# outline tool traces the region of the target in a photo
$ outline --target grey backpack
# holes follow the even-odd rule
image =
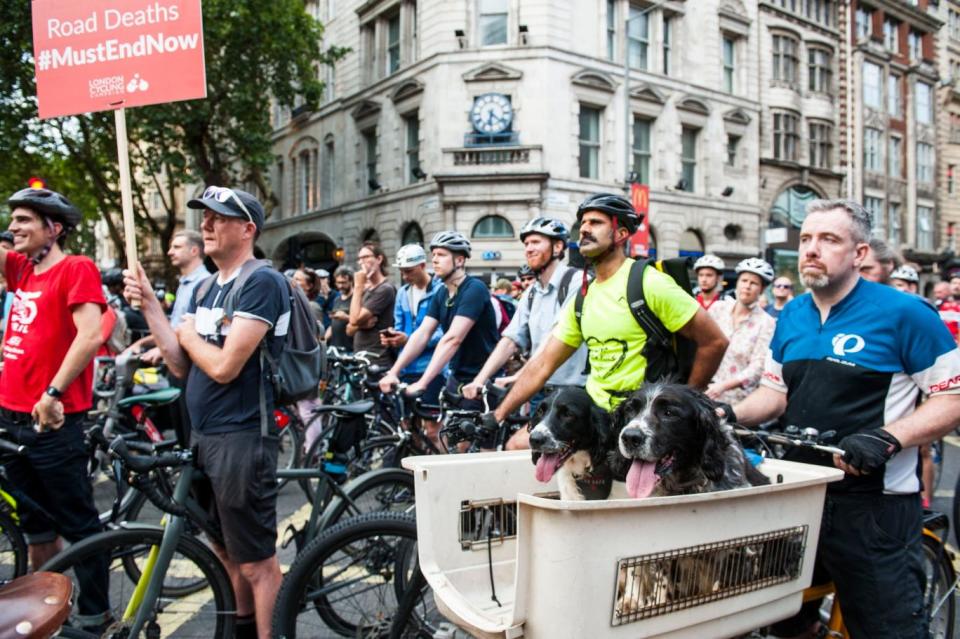
[[[273,384],[275,405],[284,405],[316,396],[324,364],[325,354],[318,338],[318,326],[305,294],[285,278],[290,302],[290,319],[289,326],[279,358],[274,358],[267,347],[267,340],[262,340],[259,349],[261,370],[269,366],[270,379]],[[253,259],[243,264],[233,286],[224,299],[224,319],[233,316],[236,301],[246,282],[253,273],[263,268],[272,268],[270,261]],[[269,416],[266,409],[265,391],[261,383],[260,394],[261,430],[263,436],[269,433]],[[201,300],[206,296],[216,279],[216,273],[198,286],[196,299]]]

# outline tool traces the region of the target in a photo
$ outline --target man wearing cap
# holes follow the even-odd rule
[[[27,188],[9,198],[14,251],[0,247],[0,264],[14,298],[3,346],[4,372],[0,379],[0,427],[7,431],[14,443],[28,447],[25,454],[5,461],[4,467],[10,482],[31,499],[19,505],[20,524],[27,537],[31,565],[35,570],[62,549],[61,537],[75,543],[102,530],[87,469],[88,456],[84,440],[84,418],[92,406],[93,358],[102,343],[101,317],[107,306],[96,265],[86,256],[64,254],[63,248],[68,235],[80,222],[81,214],[64,196],[51,190]],[[76,570],[80,592],[78,599],[79,624],[93,629],[109,620],[109,603],[103,595],[108,576],[105,558],[97,558]],[[35,502],[45,513],[32,509]]]
[[[426,252],[420,244],[410,244],[401,247],[397,253],[396,264],[404,283],[398,291],[394,308],[394,327],[380,334],[381,343],[399,352],[407,342],[409,338],[423,322],[434,296],[443,285],[439,278],[433,277],[426,271]],[[400,372],[400,381],[408,384],[416,382],[427,368],[436,347],[443,335],[443,328],[438,325],[420,355]],[[438,375],[427,387],[422,402],[435,406],[439,401],[439,394],[444,382],[444,376]],[[435,440],[438,430],[436,422],[429,422],[424,424],[428,435]]]
[[[197,489],[223,533],[223,545],[214,542],[214,548],[228,570],[237,598],[237,637],[269,637],[274,600],[282,578],[275,552],[277,484],[276,480],[277,438],[262,435],[259,394],[265,393],[267,410],[272,414],[273,388],[260,364],[259,349],[262,343],[279,358],[290,319],[289,285],[280,273],[264,267],[251,273],[235,301],[233,316],[225,317],[223,305],[243,265],[253,259],[254,243],[264,225],[264,211],[256,197],[237,189],[207,187],[201,198],[188,201],[189,208],[203,210],[202,234],[205,252],[219,268],[209,285],[201,283],[176,331],[169,324],[142,268],[136,277],[127,271],[125,296],[139,301],[168,368],[176,377],[186,377],[186,401],[192,425],[192,441],[196,451],[195,462],[210,481]]]

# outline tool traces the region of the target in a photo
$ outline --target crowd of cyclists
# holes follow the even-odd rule
[[[750,426],[771,423],[834,428],[845,456],[831,461],[848,474],[829,489],[816,575],[835,581],[852,637],[924,637],[919,560],[921,497],[928,504],[931,480],[920,471],[928,446],[960,422],[960,354],[956,344],[960,305],[960,275],[936,284],[932,302],[918,296],[919,271],[871,236],[870,214],[852,200],[819,200],[810,204],[800,234],[798,271],[778,273],[762,258],[749,257],[736,263],[734,282],[724,291],[727,262],[715,255],[703,255],[694,262],[695,294],[653,263],[628,257],[625,248],[642,220],[629,200],[618,194],[591,194],[576,209],[577,238],[559,218],[535,217],[519,230],[526,263],[515,278],[488,283],[471,273],[472,242],[455,229],[436,233],[427,246],[405,244],[392,257],[372,241],[359,246],[355,269],[342,264],[333,273],[305,266],[283,273],[251,261],[266,214],[256,197],[238,189],[212,186],[186,205],[203,213],[200,231],[180,231],[172,239],[167,255],[180,277],[175,295],[158,294],[144,270],[100,273],[89,258],[67,254],[64,247],[81,214],[63,195],[46,189],[25,189],[10,197],[11,235],[0,235],[0,253],[5,281],[3,371],[0,377],[0,428],[30,452],[6,465],[6,474],[56,519],[23,513],[32,566],[38,567],[62,549],[61,537],[72,544],[100,530],[82,442],[84,417],[92,404],[92,360],[121,326],[144,364],[163,364],[182,394],[196,462],[205,479],[197,494],[224,534],[222,544],[213,543],[237,595],[237,637],[269,637],[273,605],[282,577],[277,557],[277,441],[265,428],[264,406],[273,408],[274,391],[265,357],[278,357],[291,322],[291,284],[307,296],[322,344],[338,353],[362,353],[383,393],[401,392],[429,406],[443,395],[459,409],[482,411],[483,433],[497,432],[513,415],[533,415],[541,399],[561,386],[584,386],[597,407],[608,412],[644,383],[673,379],[703,390],[726,419]],[[77,603],[85,626],[95,630],[110,623],[108,602],[83,596]],[[808,611],[777,629],[778,636],[808,636],[817,623]],[[696,348],[685,368],[664,364],[681,339]],[[445,449],[440,422],[426,419],[423,433],[439,451]],[[79,577],[91,583],[104,579],[105,565],[92,560]],[[509,390],[495,408],[483,401],[489,382]],[[527,449],[528,429],[514,429],[505,449]],[[317,410],[319,399],[305,399],[297,405],[304,422]],[[581,269],[566,263],[572,240],[587,266]],[[206,257],[217,267],[212,275],[203,264]]]

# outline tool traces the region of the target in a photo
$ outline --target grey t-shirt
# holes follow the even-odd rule
[[[355,333],[353,343],[354,352],[365,351],[377,354],[372,363],[387,366],[391,365],[394,358],[392,351],[380,344],[379,330],[393,327],[393,312],[396,294],[396,288],[389,282],[385,281],[375,287],[364,291],[362,299],[362,307],[367,309],[377,318],[374,326],[368,329],[360,329]]]

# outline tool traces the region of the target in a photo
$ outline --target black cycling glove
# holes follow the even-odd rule
[[[888,431],[881,429],[875,429],[870,431],[852,434],[842,439],[839,443],[839,448],[844,449],[843,461],[863,473],[870,473],[880,468],[894,455],[903,449],[901,443]]]
[[[491,434],[497,432],[500,425],[493,411],[482,414],[481,418],[480,427],[485,434]]]
[[[715,408],[722,412],[722,416],[728,423],[733,424],[737,423],[737,418],[731,405],[723,402],[714,402]]]

